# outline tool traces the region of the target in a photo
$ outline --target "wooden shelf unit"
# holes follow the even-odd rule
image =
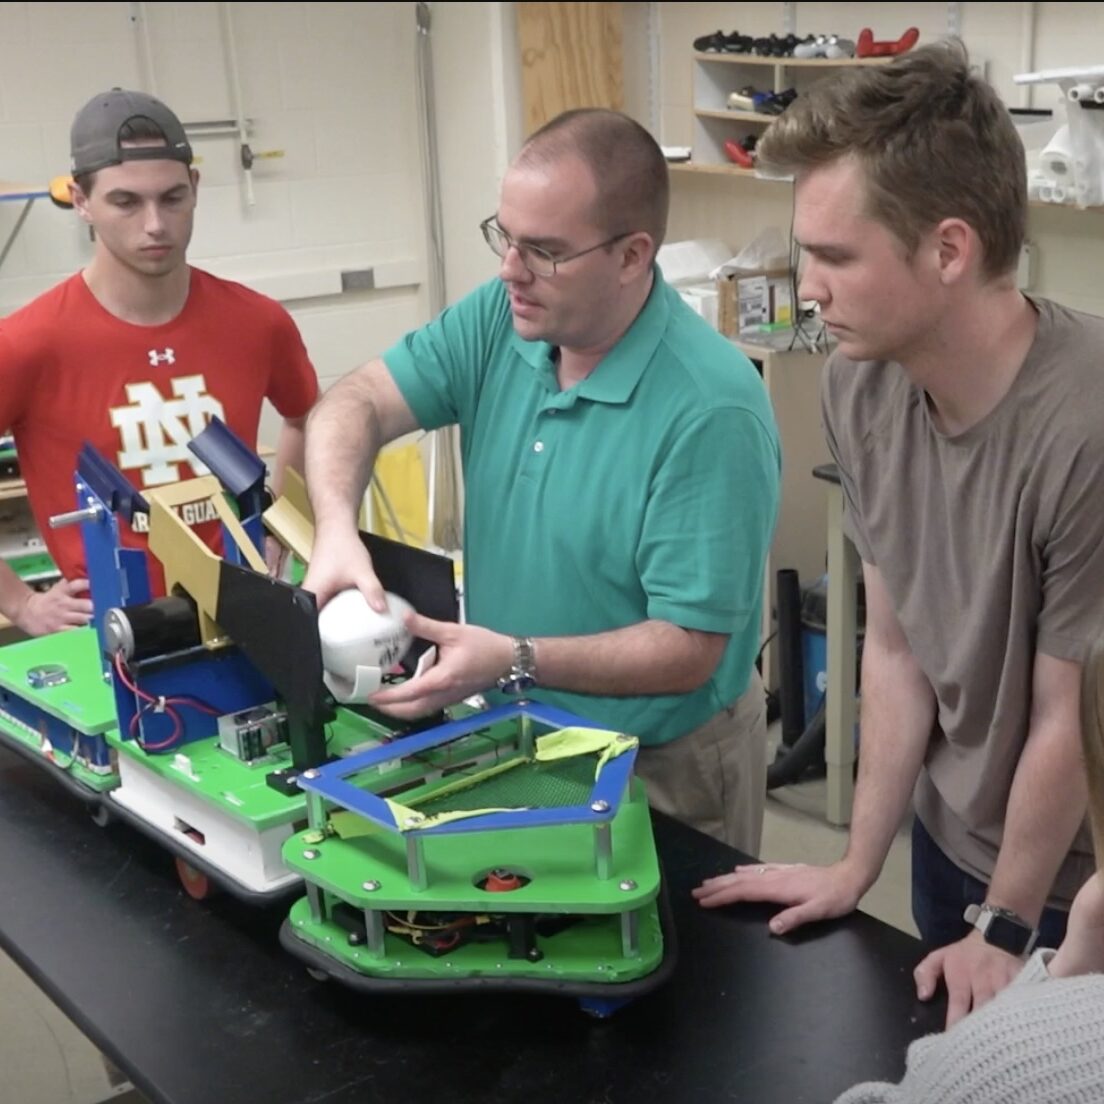
[[[694,60],[717,61],[724,63],[781,68],[807,68],[823,69],[887,64],[894,59],[890,57],[852,58],[831,59],[819,58],[774,57],[743,53],[726,53],[710,51],[695,51],[693,55]]]
[[[702,164],[691,162],[675,162],[668,165],[669,171],[673,173],[723,175],[734,176],[771,181],[770,177],[760,176],[753,169],[745,169],[731,163],[725,164]]]
[[[754,122],[768,124],[778,116],[770,114],[733,109],[721,111],[695,109],[694,114],[700,118],[712,118],[730,120]]]
[[[735,175],[756,176],[752,170],[740,169],[728,159],[723,146],[725,139],[742,140],[750,134],[758,135],[778,116],[766,113],[727,108],[728,94],[749,86],[760,92],[781,92],[792,86],[800,93],[821,76],[841,68],[886,64],[891,58],[849,58],[833,60],[820,58],[766,57],[760,55],[693,52],[692,57],[693,151],[691,164],[699,168],[706,166],[725,167]]]
[[[889,64],[894,58],[806,59],[709,52],[692,52],[694,134],[691,161],[670,163],[669,168],[674,173],[705,173],[788,183],[788,179],[765,176],[733,164],[724,153],[723,142],[727,137],[741,139],[749,133],[759,133],[779,116],[726,108],[728,93],[749,85],[766,92],[755,79],[756,71],[770,70],[771,91],[780,92],[787,87],[787,70],[797,70],[798,76],[793,85],[799,89],[808,86],[810,72],[825,73],[842,68]],[[1036,209],[1101,212],[1104,206],[1078,207],[1032,199],[1028,206]]]
[[[26,497],[26,489],[25,484],[22,479],[12,478],[7,479],[0,479],[0,501],[16,498],[21,498]]]

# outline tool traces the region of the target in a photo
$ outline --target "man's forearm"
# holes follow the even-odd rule
[[[845,862],[854,869],[864,892],[877,879],[895,834],[904,817],[928,746],[935,713],[935,698],[929,684],[909,651],[886,651],[869,639],[863,653],[859,768],[848,847]]]
[[[380,421],[364,379],[358,371],[335,383],[314,408],[307,420],[305,443],[305,475],[317,529],[333,526],[355,525],[361,503],[378,453],[383,443]]]
[[[703,685],[714,672],[729,636],[684,629],[666,621],[650,620],[615,630],[582,636],[538,638],[536,642],[537,679],[540,685],[553,689],[608,696],[619,696],[687,693]]]
[[[18,576],[7,563],[0,559],[0,613],[14,624],[17,623],[27,603],[33,592]]]
[[[1033,725],[1018,764],[1008,802],[1001,846],[987,897],[991,903],[1007,908],[1033,923],[1038,922],[1057,873],[1084,817],[1087,803],[1087,788],[1079,748],[1079,733],[1057,721]]]

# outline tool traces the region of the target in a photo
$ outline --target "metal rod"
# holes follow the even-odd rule
[[[367,951],[374,957],[382,957],[384,953],[384,934],[383,915],[379,910],[369,909],[364,909]]]
[[[324,801],[321,795],[316,792],[308,791],[306,795],[306,804],[309,826],[313,829],[320,831],[324,830],[326,821]]]
[[[316,923],[323,923],[327,918],[327,911],[323,894],[320,887],[307,881],[305,887],[312,920]]]
[[[9,233],[8,237],[0,253],[0,266],[2,266],[10,251],[14,244],[16,238],[28,216],[37,196],[27,199],[19,215],[15,224]]]
[[[416,890],[423,890],[427,888],[427,875],[424,857],[423,839],[417,835],[408,835],[406,840],[407,850],[408,875],[411,887]]]
[[[519,718],[519,751],[527,758],[532,758],[534,751],[534,736],[532,718],[528,713],[522,713]]]
[[[627,958],[634,958],[639,956],[639,919],[637,910],[621,913],[621,928],[622,950],[623,956]]]
[[[98,520],[103,512],[103,507],[95,503],[85,508],[49,517],[49,525],[51,529],[57,529],[80,523],[89,520]]]
[[[220,119],[216,120],[201,120],[181,123],[185,131],[214,132],[233,134],[239,134],[239,125],[237,121],[232,119]],[[251,126],[252,120],[246,119],[246,124]]]
[[[1035,65],[1036,29],[1036,3],[1026,2],[1021,5],[1021,48],[1020,71],[1026,73],[1033,72]],[[1034,106],[1034,85],[1029,83],[1021,86],[1021,106],[1028,109]]]
[[[132,4],[132,23],[136,31],[136,43],[141,80],[141,87],[152,96],[157,96],[158,91],[153,61],[153,52],[149,28],[147,4],[143,2]]]
[[[225,2],[219,4],[219,13],[223,32],[224,48],[241,154],[242,173],[245,187],[245,204],[250,207],[256,204],[251,167],[251,155],[248,145],[249,134],[243,106],[240,72],[231,6]]]

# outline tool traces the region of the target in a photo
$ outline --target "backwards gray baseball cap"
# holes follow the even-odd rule
[[[92,172],[130,160],[175,160],[190,166],[193,159],[192,150],[182,125],[177,117],[164,103],[145,93],[116,88],[92,98],[77,114],[71,127],[71,172],[75,175]],[[166,145],[123,146],[120,141],[120,132],[125,125],[137,119],[151,121],[164,134]]]

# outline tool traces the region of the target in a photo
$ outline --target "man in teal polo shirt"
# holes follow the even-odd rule
[[[667,164],[650,134],[623,114],[591,109],[562,114],[531,137],[505,177],[498,211],[481,227],[488,244],[503,259],[499,276],[331,388],[310,419],[307,438],[307,477],[317,525],[308,585],[323,603],[338,590],[356,584],[378,609],[383,595],[356,531],[357,510],[380,446],[408,431],[460,424],[465,484],[465,625],[449,625],[413,617],[411,630],[438,645],[438,662],[428,673],[375,694],[372,703],[398,717],[416,717],[481,691],[516,690],[641,738],[638,766],[653,805],[754,855],[759,848],[766,775],[764,696],[756,670],[765,559],[777,513],[780,462],[776,427],[762,382],[751,363],[682,303],[653,263],[667,225]]]

